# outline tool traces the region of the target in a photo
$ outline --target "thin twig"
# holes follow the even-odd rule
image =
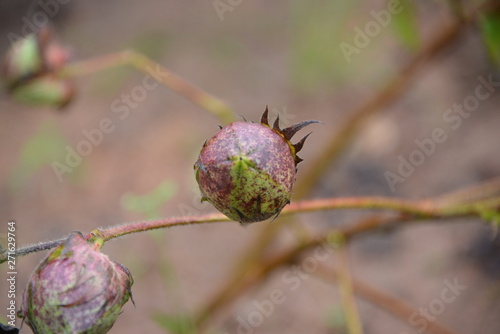
[[[340,293],[342,302],[342,306],[347,324],[348,332],[351,334],[363,334],[363,329],[359,313],[354,296],[354,291],[348,256],[347,247],[344,240],[341,240],[342,244],[339,249],[340,268],[336,273],[336,279],[338,283]]]
[[[189,225],[206,223],[225,222],[230,222],[231,220],[222,214],[218,213],[214,214],[182,217],[165,218],[156,220],[144,221],[132,223],[128,223],[115,226],[98,229],[105,242],[106,241],[129,234],[158,229],[171,227],[185,225]]]
[[[500,198],[494,198],[456,206],[449,205],[442,207],[434,207],[431,200],[414,202],[414,207],[405,201],[400,203],[405,213],[395,216],[385,216],[371,215],[352,225],[325,233],[321,237],[314,238],[276,256],[269,260],[262,260],[257,263],[248,261],[244,274],[232,276],[228,286],[223,285],[220,290],[214,296],[199,312],[195,322],[200,329],[206,326],[206,322],[218,311],[236,299],[241,293],[255,285],[269,273],[281,266],[292,263],[303,251],[327,242],[330,233],[341,236],[347,242],[352,238],[368,232],[409,223],[415,221],[415,218],[429,217],[440,218],[451,218],[463,216],[476,215],[480,216],[485,207],[490,207],[499,210]],[[352,208],[353,199],[341,198],[333,199],[295,202],[283,211],[283,215],[308,211],[314,207],[319,208],[326,208],[324,201],[329,201],[337,208]],[[378,199],[371,202],[369,207],[379,206],[383,202]],[[387,207],[392,207],[395,203],[390,197],[386,203]],[[366,204],[365,199],[358,202]]]
[[[233,301],[242,293],[255,285],[268,274],[281,266],[293,263],[298,256],[306,250],[325,243],[331,233],[342,236],[347,243],[352,238],[373,231],[394,226],[400,226],[415,221],[415,217],[451,218],[473,214],[480,216],[485,207],[490,207],[500,211],[500,197],[454,206],[449,203],[445,206],[439,207],[434,207],[431,200],[414,202],[415,206],[408,206],[409,202],[404,201],[399,203],[406,213],[395,216],[387,216],[371,215],[362,219],[358,223],[338,229],[334,229],[318,237],[297,245],[293,248],[278,255],[268,260],[262,260],[258,263],[248,261],[245,273],[239,276],[234,275],[229,282],[229,286],[223,285],[210,301],[199,311],[195,321],[199,329],[205,326],[208,319],[220,310]],[[284,210],[283,214],[305,212],[313,208],[326,208],[322,199],[314,201],[303,201],[294,203]],[[346,208],[351,207],[353,199],[341,198],[337,199],[330,199],[337,208]],[[394,206],[393,198],[384,203],[389,206]],[[382,205],[379,199],[370,204]],[[440,216],[441,212],[446,215]]]
[[[407,91],[415,75],[424,63],[438,54],[452,43],[460,34],[466,26],[465,24],[471,20],[458,20],[453,25],[436,30],[440,33],[421,52],[417,54],[409,64],[405,67],[372,98],[358,108],[354,111],[350,113],[350,117],[338,131],[333,133],[331,138],[326,140],[327,145],[316,158],[308,165],[313,167],[308,170],[302,175],[301,180],[295,190],[296,198],[304,198],[315,186],[321,177],[331,165],[340,155],[368,120],[374,115],[384,110],[392,103],[393,103]]]
[[[223,287],[207,305],[199,311],[198,316],[195,318],[198,330],[202,330],[206,325],[207,320],[223,308],[227,307],[245,292],[256,286],[260,282],[277,269],[283,266],[290,265],[298,262],[302,253],[315,247],[329,243],[330,236],[334,234],[336,238],[342,237],[346,242],[353,238],[364,234],[368,232],[392,226],[400,226],[411,223],[415,220],[410,216],[406,215],[394,216],[391,217],[370,215],[369,217],[363,219],[356,224],[337,229],[333,229],[305,243],[297,245],[257,264],[253,263],[247,268],[247,274],[241,277],[239,284],[235,284],[228,287]],[[440,334],[451,334],[451,332],[439,331],[430,328],[441,327],[435,323],[427,329]],[[357,294],[359,285],[363,293],[363,284],[358,281],[353,281],[355,288]]]
[[[86,235],[86,239],[92,238],[95,234],[99,234],[105,242],[106,241],[122,236],[133,233],[137,233],[149,230],[184,225],[230,221],[230,219],[219,213],[216,214],[168,218],[160,219],[156,220],[127,223],[109,227],[102,228],[94,230]],[[15,252],[9,252],[5,251],[0,254],[0,264],[8,260],[9,258],[21,256],[40,251],[51,249],[56,247],[67,238],[62,238],[60,239],[46,242],[42,242],[17,249]]]
[[[372,286],[358,279],[353,278],[352,281],[353,289],[356,294],[377,306],[384,309],[408,325],[408,319],[417,312],[404,301],[394,296],[388,294],[379,289]],[[322,264],[319,264],[314,274],[319,277],[328,282],[337,282],[339,277],[339,270],[333,267],[328,267]],[[426,330],[427,333],[442,334],[453,334],[453,332],[444,326],[435,321],[429,321]]]
[[[298,213],[339,209],[383,209],[411,215],[417,218],[427,218],[434,217],[439,218],[465,216],[476,215],[482,217],[484,210],[498,210],[500,206],[500,197],[493,198],[466,204],[450,205],[439,207],[429,200],[415,201],[384,197],[349,197],[344,198],[333,198],[294,202],[281,212],[282,216]],[[128,223],[94,230],[87,238],[91,237],[93,233],[97,233],[106,241],[128,234],[182,225],[209,223],[231,221],[227,217],[219,213],[206,215],[166,218],[156,220]],[[5,251],[0,254],[0,263],[5,262],[9,256],[18,256],[53,248],[59,244],[60,240],[41,243],[19,249],[14,253]]]
[[[463,202],[463,203],[482,199],[493,196],[497,196],[500,195],[500,177],[496,177],[474,186],[463,189],[438,197],[436,200],[440,205],[445,205],[448,203],[458,203]]]
[[[132,50],[127,50],[98,57],[93,59],[72,63],[61,69],[58,75],[61,77],[72,77],[92,74],[109,68],[126,65],[130,65],[142,72],[150,75],[161,84],[178,93],[207,111],[218,117],[221,122],[225,124],[235,121],[236,117],[226,103],[212,95],[194,86],[178,76],[172,73],[164,67],[142,54]]]
[[[295,189],[296,198],[305,198],[309,192],[331,164],[334,159],[338,157],[355,133],[370,116],[392,103],[406,91],[412,78],[422,64],[434,57],[451,44],[464,28],[460,21],[445,29],[438,29],[441,33],[424,49],[390,82],[371,100],[352,113],[352,117],[347,121],[338,133],[333,136],[325,152],[322,152],[312,164],[315,168],[308,171],[300,180]],[[242,257],[236,263],[234,274],[221,284],[221,289],[207,305],[198,318],[196,322],[202,326],[210,317],[210,312],[217,312],[218,308],[224,306],[225,295],[231,295],[230,290],[239,290],[236,286],[242,283],[241,277],[245,275],[246,266],[260,263],[269,245],[281,229],[282,225],[278,224],[270,224],[263,230]],[[471,17],[470,21],[476,19]]]

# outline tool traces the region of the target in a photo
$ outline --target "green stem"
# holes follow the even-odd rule
[[[391,210],[414,215],[420,218],[434,217],[440,214],[440,209],[434,206],[432,200],[415,201],[386,197],[341,197],[339,198],[331,198],[312,200],[300,201],[293,203],[283,210],[282,214],[296,213],[318,211],[337,209],[382,209]],[[453,215],[453,210],[448,214]]]
[[[459,190],[436,198],[437,202],[444,206],[447,203],[465,203],[473,201],[481,200],[486,198],[500,195],[500,177],[497,177],[467,188]]]
[[[99,229],[99,231],[105,241],[120,237],[129,234],[169,227],[193,224],[210,223],[227,221],[231,221],[230,219],[219,213],[214,214],[196,216],[186,217],[167,218],[155,220],[130,223]]]
[[[161,84],[178,93],[199,106],[216,116],[223,124],[227,124],[236,120],[236,117],[226,103],[215,97],[194,86],[157,63],[142,54],[132,50],[127,50],[102,56],[92,59],[70,64],[63,68],[58,74],[61,77],[71,77],[82,76],[92,74],[109,68],[126,65],[132,66],[142,72],[150,75]]]
[[[329,139],[326,140],[326,147],[322,149],[321,154],[308,164],[313,167],[305,171],[301,181],[297,186],[295,190],[296,196],[301,199],[305,197],[314,187],[319,180],[344,151],[363,127],[373,116],[382,111],[387,110],[387,107],[396,101],[407,91],[414,79],[415,75],[425,62],[433,57],[452,43],[457,38],[467,25],[468,21],[458,21],[448,27],[441,27],[432,42],[416,55],[412,61],[405,67],[393,78],[372,98],[367,100],[357,109],[349,113],[349,117],[338,131],[334,131]]]
[[[359,279],[352,278],[352,284],[354,293],[371,303],[385,310],[402,321],[402,323],[407,324],[408,319],[417,311],[413,308],[403,300],[397,297],[391,295],[375,287],[370,285]],[[330,282],[337,283],[339,276],[339,269],[332,267],[328,267],[323,264],[319,264],[318,268],[314,274],[326,282]],[[437,334],[454,334],[451,330],[442,325],[436,321],[430,321],[428,324],[427,332]]]
[[[345,241],[339,250],[341,268],[337,274],[338,285],[340,293],[347,326],[349,334],[362,334],[363,330],[360,317],[354,295],[354,291],[346,246]]]
[[[415,201],[384,197],[347,197],[343,198],[332,198],[294,202],[282,211],[281,215],[286,215],[298,213],[339,209],[384,209],[412,215],[418,218],[438,218],[475,215],[482,217],[486,211],[498,211],[500,207],[500,197],[464,204],[449,205],[441,207],[437,206],[432,200]],[[157,229],[183,225],[220,222],[227,222],[231,220],[220,213],[206,215],[168,218],[130,223],[94,230],[85,237],[89,239],[99,236],[104,242],[124,235]],[[45,242],[21,248],[12,253],[5,251],[0,254],[0,263],[6,262],[9,256],[19,256],[56,247],[63,239]]]

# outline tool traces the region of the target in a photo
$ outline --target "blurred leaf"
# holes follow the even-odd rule
[[[493,226],[500,226],[500,209],[496,209],[496,210],[490,207],[479,207],[478,210],[480,215],[482,219],[493,224],[495,225]]]
[[[161,313],[157,313],[152,317],[155,322],[161,327],[168,332],[174,334],[193,334],[197,333],[194,323],[192,319],[189,315],[178,315],[172,316],[167,314]]]
[[[131,193],[123,194],[121,202],[123,207],[132,212],[143,214],[148,219],[155,219],[161,217],[161,207],[176,193],[176,184],[169,180],[166,180],[160,184],[154,189],[143,195],[138,195]]]
[[[154,238],[157,244],[158,255],[156,257],[155,268],[157,268],[160,276],[162,280],[163,286],[165,292],[169,297],[169,303],[176,305],[176,309],[179,313],[182,308],[183,302],[181,294],[182,289],[180,287],[180,283],[173,264],[171,262],[168,256],[169,253],[166,246],[165,238],[162,238],[162,240]]]
[[[143,214],[148,220],[156,219],[161,217],[161,208],[167,201],[171,199],[176,192],[176,184],[170,180],[166,180],[148,193],[141,195],[130,193],[123,194],[121,201],[122,207],[131,212]],[[164,283],[166,291],[173,286],[173,292],[178,291],[177,286],[178,284],[174,266],[171,264],[164,251],[166,245],[164,236],[166,231],[161,229],[148,232],[155,243],[160,255],[156,258],[157,266]],[[174,292],[171,297],[172,299],[177,298]]]
[[[488,50],[489,55],[495,64],[500,65],[500,14],[488,14],[482,16],[480,20],[480,27],[483,37],[485,43]]]
[[[417,50],[421,44],[416,15],[416,7],[414,2],[410,0],[400,0],[400,5],[404,9],[399,13],[392,15],[392,23],[391,25],[397,37],[403,45],[411,50]],[[392,2],[392,0],[388,0],[388,3]]]
[[[22,186],[27,180],[31,176],[45,166],[49,165],[55,161],[64,161],[66,151],[65,150],[67,142],[58,128],[53,122],[43,122],[40,126],[37,132],[28,139],[22,148],[17,166],[13,170],[9,179],[9,184],[11,188],[16,189]]]
[[[341,81],[346,75],[346,61],[339,46],[342,41],[343,31],[347,25],[349,15],[359,2],[351,1],[346,2],[329,0],[311,3],[297,0],[291,3],[291,20],[292,34],[291,52],[292,60],[292,81],[299,88],[307,92],[314,92],[320,85]],[[353,31],[349,29],[348,38],[354,37]]]
[[[347,326],[345,316],[342,307],[339,305],[333,305],[333,307],[328,311],[327,320],[327,324],[329,328],[334,329],[335,333],[340,334],[347,333]]]

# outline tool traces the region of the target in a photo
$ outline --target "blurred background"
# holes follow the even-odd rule
[[[388,1],[194,1],[42,1],[38,2],[5,0],[0,3],[0,55],[10,47],[12,34],[23,35],[24,28],[48,16],[63,43],[71,48],[73,60],[82,60],[127,49],[138,50],[183,78],[228,103],[236,113],[257,122],[268,104],[273,117],[279,113],[284,126],[307,119],[322,120],[326,125],[316,127],[300,155],[305,160],[299,167],[298,180],[355,109],[379,92],[412,59],[460,15],[461,1],[398,1],[402,10],[390,16],[386,26],[373,24],[372,36],[356,37],[371,22],[377,22],[373,13],[390,8]],[[132,101],[128,113],[115,112],[143,81],[146,75],[128,67],[119,67],[76,79],[77,95],[64,110],[24,106],[4,94],[0,99],[0,227],[15,218],[18,246],[62,237],[75,230],[86,233],[97,227],[138,220],[216,212],[208,203],[202,206],[192,167],[204,141],[216,133],[220,121],[186,99],[160,85]],[[403,95],[368,120],[338,161],[329,168],[309,198],[375,195],[418,199],[436,196],[498,176],[500,169],[500,97],[498,86],[473,111],[452,123],[444,118],[448,110],[476,93],[480,77],[500,82],[494,27],[487,33],[479,19],[416,71]],[[455,300],[437,313],[434,319],[456,333],[498,333],[500,329],[500,240],[489,225],[477,219],[460,219],[447,223],[415,224],[394,230],[364,235],[350,243],[352,275],[402,299],[417,310],[440,298],[446,280],[467,286]],[[130,269],[136,281],[132,289],[136,307],[129,302],[110,333],[166,333],[165,327],[180,334],[186,315],[195,315],[218,290],[269,221],[242,228],[237,222],[183,227],[134,235],[106,243],[104,252]],[[247,333],[346,333],[337,287],[310,275],[293,292],[282,276],[290,269],[284,268],[273,272],[266,280],[209,318],[209,333],[238,333],[239,319],[246,319],[255,308],[254,302],[268,299],[274,289],[284,290],[286,298],[262,324]],[[372,303],[357,299],[365,333],[418,333],[421,327],[394,317]],[[52,168],[55,161],[65,164],[69,147],[74,149],[86,138],[84,132],[97,128],[104,117],[112,120],[114,127],[77,165],[59,179]],[[355,222],[366,214],[366,209],[297,215],[303,229],[313,234]],[[397,174],[401,163],[437,128],[443,129],[447,138],[407,177],[391,186],[386,172]],[[18,306],[29,275],[45,254],[39,253],[17,259]],[[296,231],[290,223],[272,243],[270,252],[296,244]],[[0,320],[5,320],[6,286],[3,277],[0,286]],[[481,2],[476,1],[463,6],[472,8]],[[20,333],[31,333],[26,325]]]

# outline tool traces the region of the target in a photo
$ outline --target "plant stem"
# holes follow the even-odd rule
[[[446,194],[437,198],[436,197],[436,201],[442,205],[444,205],[447,203],[463,203],[487,198],[488,197],[496,196],[500,195],[500,177],[495,178],[491,179],[477,185]]]
[[[424,63],[436,55],[441,51],[448,46],[458,37],[465,27],[466,21],[457,20],[453,25],[439,29],[439,34],[404,68],[374,96],[356,110],[350,113],[351,115],[340,129],[332,134],[331,138],[326,140],[327,145],[316,158],[309,165],[314,166],[305,172],[295,190],[296,197],[301,199],[305,197],[309,192],[317,183],[320,178],[345,149],[365,123],[375,114],[386,109],[390,104],[394,102],[405,93],[413,80],[415,75]]]
[[[91,59],[73,63],[68,65],[59,71],[58,75],[61,77],[72,77],[92,74],[109,68],[126,65],[130,65],[142,72],[150,75],[161,84],[180,94],[189,100],[216,116],[223,124],[227,124],[236,120],[236,117],[226,103],[219,99],[192,85],[180,77],[175,75],[165,68],[142,54],[132,50],[128,50],[106,55]]]
[[[399,97],[409,85],[408,84],[422,64],[435,56],[442,50],[448,46],[463,29],[462,24],[457,23],[432,40],[428,47],[421,51],[408,66],[368,103],[360,107],[346,123],[338,135],[334,135],[327,150],[327,157],[323,160],[323,152],[318,159],[320,163],[316,169],[310,170],[297,186],[295,190],[298,198],[305,198],[319,177],[323,175],[331,161],[338,157],[345,146],[350,142],[349,140],[356,130],[367,120],[369,115],[381,110]],[[259,265],[268,246],[282,228],[283,224],[270,224],[260,233],[244,255],[237,262],[234,273],[221,284],[221,289],[206,305],[199,314],[196,321],[199,327],[203,326],[210,317],[214,313],[226,303],[235,298],[238,292],[245,289],[247,280],[243,280],[248,269]],[[377,221],[378,217],[373,216],[371,221]],[[364,219],[358,226],[364,226]]]
[[[294,202],[287,207],[283,212],[285,214],[328,210],[331,209],[353,209],[357,208],[372,209],[384,209],[397,211],[403,213],[411,214],[420,217],[431,217],[439,215],[441,209],[436,207],[431,200],[413,201],[387,197],[346,197],[319,199]],[[448,213],[453,215],[453,212]]]
[[[398,318],[404,323],[407,324],[409,319],[416,311],[404,301],[398,298],[388,294],[379,289],[367,284],[360,280],[353,278],[352,283],[353,289],[356,294],[377,306],[381,307]],[[328,267],[322,264],[319,264],[315,274],[319,277],[328,282],[337,282],[339,277],[339,270],[334,267]],[[453,332],[447,328],[435,321],[429,321],[426,332],[437,334],[453,334]]]
[[[295,198],[300,199],[305,198],[317,181],[325,172],[350,142],[356,133],[372,115],[383,110],[405,92],[418,69],[420,69],[422,64],[436,56],[441,51],[451,44],[463,29],[462,23],[457,23],[447,29],[440,29],[441,33],[429,43],[429,46],[424,49],[394,78],[373,98],[353,112],[351,117],[344,124],[339,131],[332,136],[323,152],[310,165],[315,167],[307,171],[295,188]],[[197,321],[200,325],[210,318],[210,313],[215,311],[224,304],[221,300],[228,296],[233,288],[237,290],[236,285],[242,284],[241,277],[245,276],[246,266],[259,263],[268,246],[278,233],[283,225],[279,224],[270,224],[263,230],[238,262],[234,272],[222,285],[219,292],[201,313]]]
[[[217,213],[216,214],[170,218],[129,223],[93,230],[84,237],[88,240],[97,236],[103,239],[103,241],[108,241],[115,238],[129,234],[162,228],[184,225],[230,221],[230,219],[221,214]],[[50,249],[57,247],[63,241],[67,239],[65,238],[55,240],[46,242],[42,242],[17,249],[13,254],[6,251],[0,252],[0,264],[7,261],[9,257],[16,257]]]
[[[255,285],[276,269],[284,265],[294,263],[300,254],[309,249],[325,243],[332,232],[342,237],[346,243],[352,238],[368,232],[392,226],[400,226],[414,221],[415,217],[451,218],[456,217],[474,215],[480,216],[485,207],[500,211],[500,197],[466,204],[449,204],[445,206],[433,206],[434,202],[430,200],[422,201],[400,201],[396,199],[375,197],[370,203],[366,202],[367,198],[343,198],[296,202],[284,209],[282,214],[286,214],[313,211],[313,207],[317,209],[326,209],[327,203],[338,209],[352,208],[358,205],[366,205],[370,208],[385,206],[385,208],[393,208],[405,209],[403,214],[389,216],[371,215],[362,219],[357,223],[338,229],[334,229],[308,241],[297,245],[291,249],[275,256],[268,260],[263,260],[258,263],[249,262],[246,272],[254,274],[241,276],[237,284],[224,285],[211,301],[207,303],[199,313],[196,321],[198,328],[205,326],[207,320],[214,314],[215,310],[219,310],[234,300],[242,293]],[[429,326],[429,330],[436,333],[452,333],[445,330],[440,330],[439,325],[436,331]],[[230,279],[229,283],[234,282]]]
[[[466,204],[449,205],[440,207],[430,200],[414,201],[385,197],[347,197],[345,198],[333,198],[303,201],[292,203],[281,212],[281,216],[297,213],[341,209],[384,209],[412,215],[417,218],[438,218],[477,215],[481,217],[485,210],[499,211],[500,205],[500,197],[496,197]],[[87,240],[97,234],[105,241],[129,234],[151,230],[183,225],[232,221],[220,213],[206,215],[168,218],[130,223],[95,230],[86,236]],[[18,256],[49,249],[58,245],[61,240],[57,240],[38,244],[19,249],[10,256]],[[6,262],[9,254],[5,251],[0,254],[0,263]]]
[[[344,240],[342,240],[342,244],[339,249],[339,259],[341,269],[336,274],[336,278],[338,282],[343,308],[349,334],[363,334],[362,324],[354,296],[354,292],[351,274],[348,257],[347,248]]]
[[[268,273],[281,266],[292,262],[299,254],[307,249],[326,242],[327,234],[300,244],[291,250],[266,261],[255,262],[250,259],[253,253],[249,253],[248,257],[242,259],[245,270],[236,270],[232,276],[221,286],[219,291],[215,293],[213,298],[200,310],[195,320],[198,329],[203,328],[214,313],[218,311],[238,297],[244,291],[252,287]],[[413,220],[414,216],[407,214],[412,213],[422,217],[438,217],[438,210],[446,212],[447,217],[452,217],[456,214],[468,215],[474,213],[479,215],[478,209],[481,205],[468,204],[464,208],[454,207],[450,205],[439,209],[432,207],[430,200],[418,202],[402,201],[392,198],[383,198],[377,197],[368,203],[370,208],[380,207],[384,204],[391,208],[399,205],[399,209],[404,209],[406,213],[401,215],[389,217],[382,217],[374,215],[364,218],[355,224],[333,232],[342,234],[347,243],[352,237],[400,222],[408,222]],[[291,204],[282,211],[282,215],[301,212],[312,211],[314,206],[318,209],[327,207],[327,202],[337,208],[352,208],[358,205],[367,205],[366,198],[335,198],[333,199],[317,200],[296,202]],[[500,198],[492,200],[491,207],[499,206]],[[269,225],[264,230],[269,231],[269,227],[279,228],[279,222]],[[263,254],[264,250],[254,246],[255,251]],[[255,275],[248,275],[249,271]],[[237,269],[243,267],[238,265]]]
[[[318,246],[323,245],[334,235],[338,238],[342,238],[347,242],[352,238],[383,227],[394,225],[398,223],[409,223],[413,220],[407,215],[388,217],[371,215],[356,224],[339,229],[333,229],[305,243],[297,245],[256,265],[254,264],[247,268],[247,275],[242,278],[239,283],[222,289],[211,302],[206,305],[196,317],[196,321],[198,330],[205,325],[205,322],[214,314],[214,310],[219,310],[228,305],[267,277],[277,269],[283,266],[294,264],[298,262],[300,255],[306,251]],[[374,289],[368,286],[359,280],[353,279],[352,283],[355,292],[376,304],[385,308],[396,315],[403,314],[405,322],[414,311],[408,305],[400,307],[398,303],[394,302],[394,298],[388,302],[378,303],[381,301],[375,295]],[[452,332],[447,330],[435,322],[428,327],[428,331],[438,334],[452,334]],[[335,279],[338,270],[335,270],[335,275],[329,274],[329,279]],[[392,302],[392,306],[387,304]],[[319,274],[320,268],[317,269]]]
[[[128,223],[110,227],[103,228],[98,230],[105,242],[106,241],[129,234],[169,227],[194,224],[209,223],[231,221],[229,218],[219,213],[214,214],[195,216],[168,218],[148,221],[144,221],[132,223]]]

